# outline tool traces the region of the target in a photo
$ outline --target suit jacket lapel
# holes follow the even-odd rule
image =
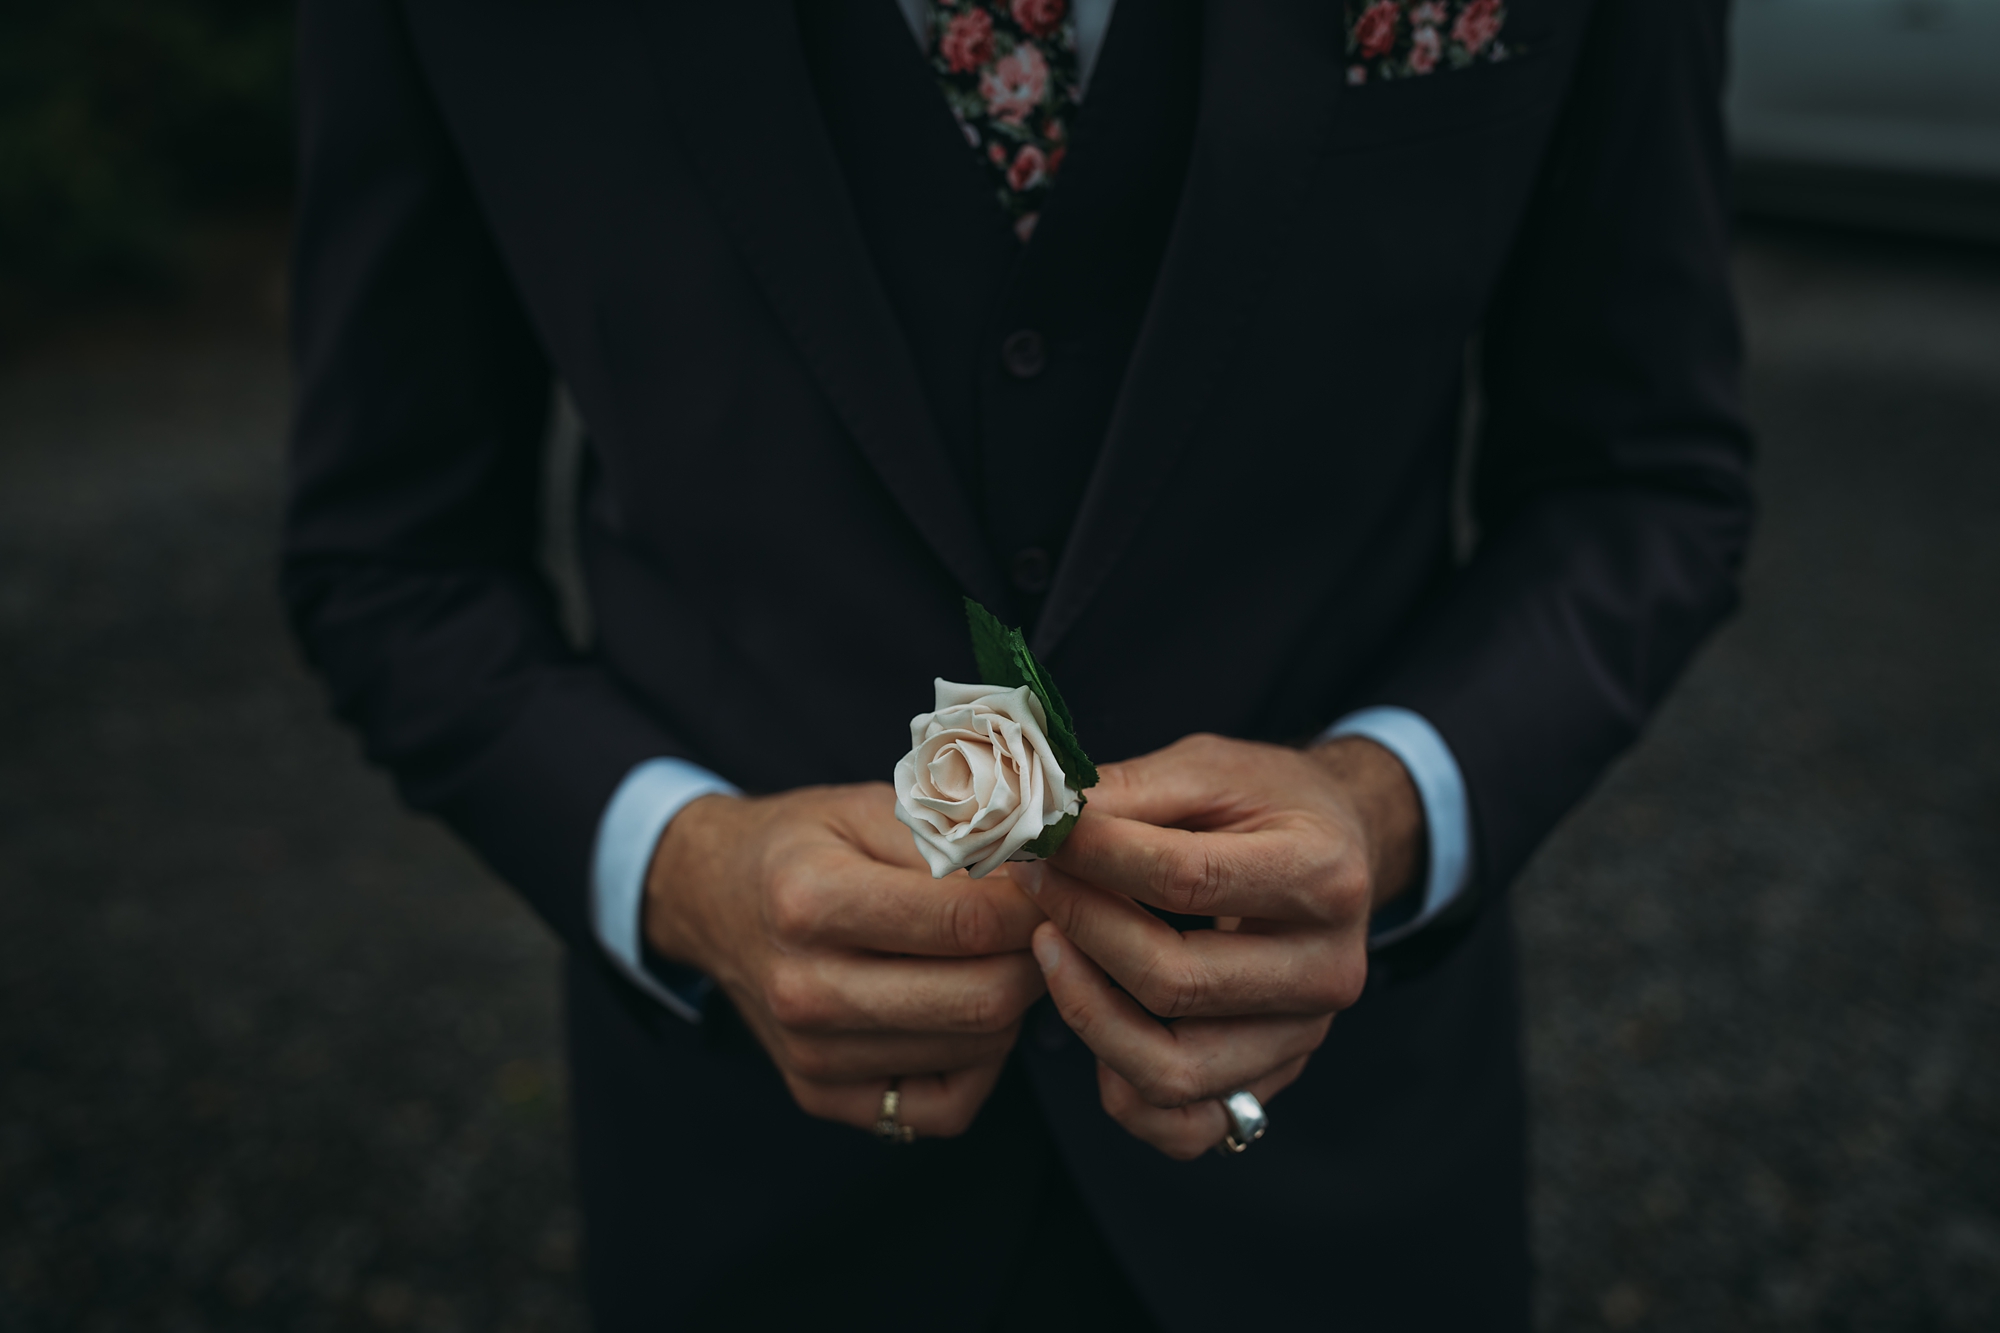
[[[1342,6],[1332,0],[1209,0],[1204,13],[1201,108],[1179,215],[1106,439],[1033,637],[1038,654],[1052,655],[1121,557],[1202,419],[1300,211],[1296,200],[1309,181],[1316,145],[1326,132],[1342,77]]]
[[[905,514],[966,590],[991,605],[1003,605],[1007,591],[969,499],[949,463],[899,324],[877,280],[811,85],[790,0],[635,0],[656,53],[660,79],[693,156],[744,258],[827,397]]]

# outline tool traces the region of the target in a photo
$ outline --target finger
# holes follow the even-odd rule
[[[900,1100],[897,1119],[923,1137],[956,1137],[968,1129],[995,1086],[1006,1062],[1003,1057],[974,1067],[941,1074],[904,1076],[898,1082]],[[889,1082],[886,1078],[857,1083],[819,1083],[787,1075],[787,1084],[800,1107],[812,1116],[871,1131],[875,1128]]]
[[[1114,1120],[1138,1138],[1177,1160],[1191,1160],[1217,1147],[1231,1126],[1220,1100],[1209,1100],[1184,1107],[1164,1109],[1150,1105],[1121,1075],[1100,1061],[1097,1067],[1101,1103]],[[1302,1056],[1248,1083],[1242,1087],[1267,1104],[1301,1075],[1310,1057]]]
[[[1209,735],[1194,735],[1147,755],[1099,767],[1099,784],[1089,792],[1089,806],[1113,817],[1137,820],[1155,825],[1200,828],[1218,826],[1244,813],[1244,794],[1265,784],[1246,780],[1244,765],[1271,748]]]
[[[782,958],[772,966],[761,993],[747,998],[768,1012],[780,1027],[801,1034],[989,1034],[1007,1029],[1045,992],[1045,983],[1033,958],[1024,952],[965,959],[886,958],[857,954],[814,954]]]
[[[847,840],[874,860],[901,868],[919,870],[929,877],[928,864],[918,851],[910,829],[895,817],[895,796],[893,787],[882,782],[853,786],[850,807],[845,811],[840,830]],[[969,875],[962,871],[946,877],[947,881],[969,881]],[[1013,864],[999,867],[1003,877],[1014,869]]]
[[[780,1032],[768,1044],[775,1061],[787,1075],[822,1084],[846,1084],[914,1074],[947,1074],[1003,1059],[1018,1038],[1019,1024],[998,1033],[956,1037],[934,1037],[844,1034],[816,1037]]]
[[[904,1079],[901,1085],[903,1097],[899,1118],[923,1137],[957,1137],[968,1130],[998,1081],[1005,1064],[1004,1057],[982,1065],[938,1075]]]
[[[903,868],[928,872],[927,864],[917,849],[911,830],[895,817],[895,790],[889,783],[858,784],[842,789],[845,799],[840,809],[839,830],[845,838],[875,860]]]
[[[1352,854],[1332,831],[1283,825],[1242,832],[1194,832],[1106,815],[1088,805],[1058,855],[1059,866],[1079,879],[1163,909],[1188,915],[1254,917],[1329,925],[1346,925],[1366,910],[1369,894],[1365,860]]]
[[[1129,996],[1115,990],[1093,962],[1049,924],[1038,929],[1033,945],[1062,1018],[1095,1054],[1132,1084],[1149,1104],[1161,1107],[1184,1106],[1233,1091],[1255,1077],[1316,1049],[1325,1037],[1332,1017],[1265,1017],[1186,1020],[1170,1025],[1160,1023]]]
[[[1211,930],[1180,932],[1128,898],[1092,887],[1054,867],[1041,864],[1020,866],[1017,880],[1060,931],[1153,1014],[1163,1018],[1334,1013],[1353,1004],[1367,980],[1367,955],[1350,933],[1321,929],[1288,929],[1273,933]]]
[[[1042,915],[1008,877],[992,876],[976,881],[964,875],[934,881],[927,870],[900,868],[845,850],[801,857],[786,863],[774,873],[767,901],[768,928],[777,939],[788,945],[853,948],[888,953],[959,957],[1024,951]]]

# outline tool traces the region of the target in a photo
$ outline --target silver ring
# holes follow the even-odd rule
[[[1264,1136],[1268,1129],[1268,1117],[1259,1099],[1248,1090],[1240,1090],[1223,1099],[1222,1105],[1230,1124],[1230,1129],[1214,1150],[1219,1154],[1226,1155],[1241,1154],[1252,1143]]]

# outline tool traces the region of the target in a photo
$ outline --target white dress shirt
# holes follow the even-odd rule
[[[656,847],[672,819],[691,801],[708,794],[740,795],[738,789],[714,773],[681,759],[657,758],[637,765],[622,781],[607,806],[597,831],[591,875],[591,920],[599,943],[624,975],[680,1017],[697,1023],[708,982],[696,976],[681,984],[655,975],[645,966],[641,927],[645,880]],[[1393,943],[1427,926],[1459,896],[1471,876],[1472,848],[1469,810],[1462,773],[1447,744],[1429,721],[1407,708],[1377,707],[1349,714],[1327,729],[1322,738],[1357,736],[1371,739],[1397,756],[1412,777],[1426,816],[1429,869],[1415,910],[1399,923],[1371,934],[1371,948]],[[1115,0],[1074,0],[1080,77],[1086,88],[1109,24]],[[920,46],[927,51],[932,0],[897,0]]]

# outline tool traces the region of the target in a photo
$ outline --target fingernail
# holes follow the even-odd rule
[[[1033,952],[1045,973],[1052,972],[1061,961],[1061,946],[1051,930],[1037,933],[1033,942]]]
[[[1013,876],[1017,884],[1031,896],[1038,895],[1044,885],[1045,867],[1039,862],[1017,862],[1013,868]]]

